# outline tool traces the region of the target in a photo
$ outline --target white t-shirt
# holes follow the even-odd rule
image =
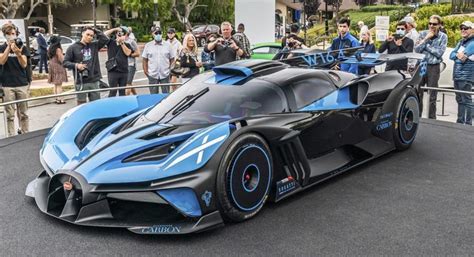
[[[170,59],[176,58],[176,53],[173,49],[169,42],[165,41],[162,41],[159,43],[153,40],[153,41],[149,42],[146,44],[142,54],[142,57],[148,60],[148,75],[156,79],[164,79],[169,77],[170,73]]]

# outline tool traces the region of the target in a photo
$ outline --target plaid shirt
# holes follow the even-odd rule
[[[423,42],[423,40],[429,32],[429,29],[424,31],[420,32],[419,37],[416,43],[415,48],[415,52],[425,54],[425,59],[428,64],[440,64],[443,60],[442,58],[447,46],[447,35],[442,32],[438,32],[438,35],[430,39]]]

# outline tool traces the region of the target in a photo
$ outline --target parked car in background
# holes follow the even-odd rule
[[[198,25],[193,27],[192,32],[196,39],[198,43],[198,46],[203,46],[205,45],[207,41],[207,37],[212,34],[219,34],[220,28],[218,25],[214,25],[213,24],[209,25]]]
[[[269,43],[261,43],[253,45],[251,49],[251,59],[259,59],[272,60],[275,55],[282,50],[281,43],[271,42],[267,42]]]
[[[60,42],[64,53],[65,53],[68,47],[72,45],[75,41],[71,38],[66,36],[59,36],[61,41]],[[33,50],[37,51],[38,49],[38,45],[36,41],[36,37],[30,37],[30,48],[31,52]],[[45,38],[47,42],[48,41],[50,36],[46,36]]]

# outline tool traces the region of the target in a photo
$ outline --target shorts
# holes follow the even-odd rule
[[[128,73],[127,84],[132,84],[133,82],[134,77],[136,72],[136,67],[135,65],[133,66],[128,66]]]
[[[100,99],[100,92],[89,92],[91,93],[87,93],[77,94],[77,100],[80,102],[86,102],[87,100],[87,96],[89,99],[89,101],[92,101]],[[81,85],[76,85],[76,90],[79,91],[78,89],[81,89],[80,92],[81,91],[88,90],[99,89],[99,81],[95,82],[94,82],[82,84],[82,87],[83,88],[79,88],[81,87]]]

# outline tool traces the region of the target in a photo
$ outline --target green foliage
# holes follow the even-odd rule
[[[451,10],[452,8],[451,4],[440,4],[436,5],[426,5],[420,8],[415,12],[416,16],[416,19],[420,19],[420,20],[424,19],[428,19],[431,15],[438,15],[442,17],[446,16],[451,14]]]
[[[408,6],[392,5],[372,5],[370,6],[366,6],[361,8],[360,11],[363,12],[385,12],[394,10],[398,10],[402,9],[403,11],[407,12],[411,11],[412,8]]]

